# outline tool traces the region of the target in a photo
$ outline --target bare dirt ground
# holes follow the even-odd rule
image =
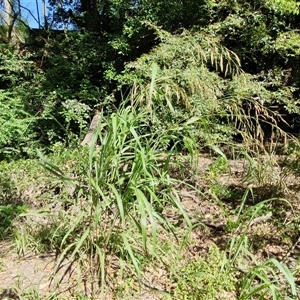
[[[2,242],[1,245],[1,253],[6,248],[6,253],[2,255],[0,277],[1,279],[0,286],[3,290],[0,295],[0,299],[6,299],[5,297],[14,299],[18,299],[18,291],[28,291],[28,297],[36,295],[48,295],[54,293],[58,295],[63,293],[67,296],[69,291],[75,288],[84,290],[84,286],[78,285],[78,273],[75,267],[68,263],[63,264],[57,273],[53,274],[56,266],[55,254],[51,253],[47,253],[43,255],[27,255],[19,257],[14,254],[14,249],[12,249],[12,245]]]
[[[54,274],[56,263],[55,253],[48,253],[41,255],[36,255],[32,253],[27,253],[21,256],[16,254],[14,243],[9,240],[0,242],[0,299],[18,299],[21,291],[23,295],[20,299],[42,299],[32,297],[39,294],[39,297],[56,295],[55,299],[81,299],[77,296],[86,294],[87,298],[82,299],[90,299],[88,295],[92,292],[91,287],[87,285],[77,265],[66,262],[59,268],[58,272]],[[256,249],[255,256],[258,261],[263,261],[268,258],[273,257],[293,268],[298,264],[300,247],[299,239],[300,235],[299,229],[300,199],[297,188],[300,184],[297,177],[287,180],[286,193],[282,195],[277,194],[276,182],[272,182],[258,186],[250,183],[254,194],[246,202],[247,207],[273,197],[285,197],[293,207],[293,211],[287,203],[279,201],[270,202],[271,212],[266,213],[253,220],[249,227],[248,234],[253,243],[253,248]],[[222,197],[222,205],[210,197],[204,187],[202,195],[183,187],[179,192],[183,204],[193,223],[202,223],[192,233],[190,242],[185,254],[185,258],[194,259],[198,257],[205,257],[211,245],[224,249],[230,240],[239,233],[241,229],[229,231],[225,229],[229,219],[235,221],[237,209],[241,204],[245,190],[250,184],[243,181],[247,165],[244,160],[230,161],[231,171],[227,174],[223,174],[216,179],[216,183],[231,190],[233,195]],[[152,269],[145,270],[143,283],[144,287],[140,293],[136,293],[131,299],[137,299],[141,300],[162,298],[160,291],[170,290],[173,283],[168,278],[167,270],[162,266],[158,266],[156,270]],[[208,171],[213,161],[207,158],[200,158],[199,163],[199,178],[203,178]],[[175,213],[171,210],[164,213],[169,219],[180,223]],[[236,295],[232,293],[220,295],[220,299],[236,299]],[[111,294],[105,294],[102,299],[114,299]],[[199,186],[206,186],[203,180]],[[157,292],[151,294],[150,289]],[[298,285],[300,282],[300,278],[297,277]],[[25,290],[28,294],[24,296]]]

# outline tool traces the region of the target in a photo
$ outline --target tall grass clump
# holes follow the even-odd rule
[[[143,261],[158,256],[159,251],[158,242],[158,235],[163,232],[167,234],[174,234],[172,226],[164,216],[163,212],[166,207],[175,207],[183,216],[189,225],[189,220],[182,207],[174,187],[175,181],[169,171],[172,152],[164,156],[161,150],[161,144],[168,133],[159,131],[155,135],[146,133],[143,127],[147,126],[148,113],[137,113],[135,107],[131,107],[122,108],[108,117],[104,117],[95,133],[87,155],[75,158],[86,162],[86,170],[75,178],[67,177],[61,168],[53,164],[42,156],[43,165],[61,180],[75,187],[75,194],[73,207],[60,215],[61,221],[52,233],[51,240],[61,237],[57,243],[60,253],[59,264],[66,258],[79,260],[83,264],[88,264],[91,270],[104,290],[106,279],[106,266],[112,258],[117,258],[120,263],[127,261],[126,268],[132,274],[141,275]]]

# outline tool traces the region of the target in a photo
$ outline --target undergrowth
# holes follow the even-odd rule
[[[290,210],[289,201],[277,198],[263,201],[256,199],[254,186],[262,187],[276,175],[269,173],[273,166],[265,162],[272,161],[272,156],[267,157],[264,164],[259,164],[255,157],[241,153],[248,168],[243,176],[250,188],[243,190],[240,202],[235,199],[238,195],[222,184],[221,177],[232,175],[232,168],[224,153],[217,147],[212,147],[216,158],[208,167],[208,171],[204,176],[203,169],[196,172],[199,155],[183,156],[171,149],[167,153],[162,151],[161,144],[173,138],[175,128],[151,135],[142,129],[147,125],[148,112],[137,112],[134,107],[126,107],[107,117],[103,117],[89,148],[67,149],[61,144],[56,144],[51,155],[46,158],[40,153],[42,167],[35,161],[3,164],[2,169],[11,170],[17,166],[10,179],[2,177],[2,190],[7,184],[15,185],[16,195],[21,194],[31,185],[17,186],[28,173],[31,181],[42,189],[40,193],[32,195],[31,208],[7,206],[1,211],[6,213],[4,220],[9,221],[19,255],[23,254],[30,249],[38,253],[52,251],[57,253],[57,271],[65,261],[77,262],[84,278],[89,278],[89,290],[101,297],[110,292],[120,299],[128,299],[146,291],[161,298],[171,299],[261,299],[262,294],[266,299],[283,299],[287,296],[295,300],[298,292],[297,278],[299,271],[298,267],[291,269],[281,259],[273,258],[257,259],[255,255],[256,240],[252,238],[251,227],[263,217],[267,222],[279,202]],[[199,229],[205,237],[209,230],[203,223],[201,217],[197,218],[188,211],[182,201],[182,190],[196,194],[197,201],[211,201],[212,205],[219,207],[226,222],[221,228],[230,238],[223,235],[222,243],[215,242],[205,246],[206,252],[196,252],[194,257],[189,256],[191,245],[202,248],[192,235]],[[146,279],[151,272],[155,274],[156,270],[160,275],[160,287],[154,286]],[[23,300],[30,294],[32,299],[40,299],[38,292],[23,291]],[[237,202],[230,208],[225,204],[228,200]],[[76,294],[78,299],[85,296],[82,290]],[[1,200],[9,199],[9,194]]]
[[[1,60],[0,121],[3,126],[0,137],[0,240],[5,242],[13,240],[18,255],[56,253],[55,278],[64,263],[70,263],[80,270],[76,289],[66,296],[55,292],[45,296],[34,284],[24,289],[20,276],[17,297],[5,290],[0,292],[0,298],[15,297],[22,299],[61,299],[73,297],[77,299],[131,299],[135,298],[182,299],[291,299],[299,298],[299,198],[299,139],[286,132],[296,133],[299,128],[298,85],[299,36],[297,29],[298,1],[261,1],[256,5],[210,1],[203,10],[202,25],[184,20],[193,9],[192,1],[185,7],[181,2],[162,10],[160,6],[143,1],[131,8],[123,1],[106,1],[100,15],[116,25],[114,32],[103,27],[100,36],[89,27],[52,36],[51,32],[17,48],[2,43],[0,54]],[[91,115],[95,111],[103,111],[89,147],[77,147]],[[75,23],[90,16],[78,6],[73,13],[69,8],[65,12]],[[165,20],[177,33],[171,33],[162,23],[152,24],[148,20]]]

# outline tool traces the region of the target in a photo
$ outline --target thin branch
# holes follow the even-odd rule
[[[268,212],[267,214],[256,218],[251,221],[249,226],[253,226],[255,224],[267,221],[268,220],[272,217],[272,212]]]
[[[33,18],[39,25],[40,27],[40,23],[39,22],[32,13],[29,9],[21,5],[20,4],[20,8],[21,8],[29,12],[29,13]]]
[[[38,0],[36,0],[36,6],[37,12],[38,20],[39,30],[41,28],[40,17],[39,11]]]

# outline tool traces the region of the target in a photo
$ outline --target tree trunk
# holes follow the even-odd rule
[[[97,110],[92,120],[89,128],[89,132],[87,133],[85,137],[81,143],[81,146],[88,145],[89,147],[95,130],[98,126],[100,122],[101,118],[101,112]]]
[[[3,18],[4,26],[8,26],[9,27],[12,25],[13,21],[13,12],[12,5],[13,7],[12,0],[5,0],[3,1],[4,5],[4,9]]]

